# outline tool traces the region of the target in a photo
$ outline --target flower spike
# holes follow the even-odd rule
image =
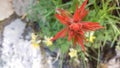
[[[72,40],[73,38],[73,42],[74,48],[78,43],[80,45],[83,51],[85,51],[84,42],[86,38],[85,38],[84,34],[89,31],[93,31],[103,28],[99,23],[95,22],[86,22],[81,20],[88,14],[88,10],[85,9],[86,3],[87,5],[88,0],[85,0],[79,9],[77,4],[76,9],[76,10],[73,16],[72,17],[72,13],[71,15],[68,11],[61,9],[57,9],[57,13],[55,15],[58,20],[64,25],[65,25],[65,28],[64,28],[54,36],[51,40],[53,41],[59,38],[64,38],[67,34],[68,36],[68,41]]]

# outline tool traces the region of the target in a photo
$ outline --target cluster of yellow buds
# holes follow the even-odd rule
[[[39,42],[40,44],[41,40],[37,40],[37,34],[36,36],[33,32],[31,35],[32,37],[31,41],[33,46],[36,48],[40,47],[39,46]],[[49,46],[53,45],[52,40],[51,42],[52,37],[49,37],[45,36],[43,42],[48,46]]]

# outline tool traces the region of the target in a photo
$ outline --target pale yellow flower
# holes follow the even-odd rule
[[[94,36],[90,36],[89,41],[89,42],[93,43],[96,37]]]
[[[53,44],[52,40],[51,42],[52,37],[46,37],[45,35],[44,39],[46,40],[42,41],[48,46],[54,45]]]
[[[38,48],[39,46],[39,42],[40,44],[41,40],[37,40],[37,34],[36,36],[33,32],[32,35],[32,39],[31,40],[33,47]]]
[[[86,36],[90,38],[87,39],[87,41],[93,43],[96,38],[94,35],[94,31],[92,31],[86,34]]]
[[[70,48],[69,56],[71,57],[71,58],[79,56],[77,54],[77,50],[76,50],[72,48]]]

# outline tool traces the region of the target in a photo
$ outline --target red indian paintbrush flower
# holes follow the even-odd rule
[[[58,20],[64,25],[65,25],[65,28],[64,28],[53,37],[52,40],[53,41],[59,38],[64,38],[67,34],[68,36],[68,41],[72,39],[73,39],[73,44],[75,47],[77,43],[82,47],[83,51],[85,50],[83,42],[84,42],[85,38],[84,33],[88,31],[94,31],[98,29],[102,28],[104,27],[100,26],[100,24],[96,22],[86,22],[81,20],[88,14],[88,10],[85,9],[85,7],[87,3],[88,0],[85,0],[79,9],[77,4],[76,10],[73,16],[67,11],[62,9],[57,9],[57,13],[55,15]]]

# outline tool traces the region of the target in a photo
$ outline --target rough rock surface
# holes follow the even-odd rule
[[[24,31],[26,25],[27,24],[23,22],[19,19],[14,20],[16,21],[10,22],[12,23],[8,25],[4,28],[3,35],[3,40],[2,47],[0,49],[1,53],[0,58],[0,68],[43,68],[41,64],[41,58],[42,58],[41,56],[40,49],[35,49],[31,44],[30,37],[31,39],[30,35],[30,31],[28,31],[28,34],[26,39],[24,39],[22,35]]]

